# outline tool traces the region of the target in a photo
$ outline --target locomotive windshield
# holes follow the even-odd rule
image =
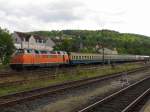
[[[15,53],[15,54],[19,54],[24,53],[24,49],[17,49]]]

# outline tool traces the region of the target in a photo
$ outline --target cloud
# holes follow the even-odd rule
[[[32,17],[36,19],[39,19],[46,22],[50,22],[57,21],[57,22],[62,21],[72,21],[77,20],[83,18],[75,11],[79,8],[83,6],[83,4],[79,2],[73,1],[72,2],[68,0],[62,0],[54,2],[49,2],[46,4],[26,4],[22,5],[22,4],[17,5],[13,3],[9,3],[8,5],[1,5],[0,11],[5,13],[5,14],[9,16],[24,17]],[[5,3],[0,3],[3,4],[7,4]]]
[[[91,30],[106,28],[104,29],[108,29],[117,30],[122,32],[139,33],[149,35],[150,24],[149,19],[150,19],[149,12],[150,9],[148,0],[122,0],[67,0],[35,0],[37,1],[31,0],[0,0],[0,26],[3,28],[7,28],[8,30],[15,31],[13,30],[19,31],[23,31],[46,30],[50,30],[73,29],[93,29]]]
[[[23,30],[27,30],[33,29],[32,30],[36,29],[37,28],[32,29],[34,26],[35,27],[39,28],[37,24],[41,24],[43,27],[44,25],[45,24],[59,23],[64,22],[62,23],[76,21],[81,19],[85,16],[79,12],[78,11],[84,7],[84,6],[85,5],[78,1],[63,0],[49,1],[51,2],[47,1],[46,2],[42,4],[38,3],[34,3],[30,4],[27,2],[23,3],[25,4],[19,3],[18,2],[17,4],[17,0],[15,0],[16,2],[0,1],[0,16],[1,22],[0,20],[0,25],[4,26],[9,27],[13,30],[14,30],[16,26],[16,30],[20,29]],[[1,5],[3,4],[8,4],[6,5]]]

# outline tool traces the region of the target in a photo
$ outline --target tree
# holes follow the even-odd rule
[[[46,35],[54,38],[54,40],[56,36],[58,36],[60,37],[61,35],[66,39],[62,39],[62,43],[58,45],[55,46],[56,50],[65,50],[73,52],[97,52],[95,48],[98,42],[105,44],[105,46],[109,48],[110,49],[116,48],[117,49],[119,54],[133,54],[150,55],[150,37],[142,35],[136,34],[122,33],[118,33],[120,32],[105,29],[101,30],[94,30],[96,31],[90,30],[73,30],[51,31],[35,32],[35,34],[37,33],[44,36]],[[72,38],[72,40],[64,40],[67,39],[69,39],[67,38]],[[81,38],[78,38],[79,37]]]
[[[2,63],[3,64],[7,64],[9,61],[10,57],[13,52],[15,47],[14,48],[13,42],[11,38],[11,36],[7,30],[5,29],[1,29],[0,27],[0,59]]]

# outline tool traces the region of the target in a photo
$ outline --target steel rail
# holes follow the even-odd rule
[[[44,96],[58,92],[63,91],[67,89],[73,88],[89,84],[94,83],[100,81],[102,81],[117,77],[121,76],[122,75],[122,71],[121,73],[109,75],[110,76],[99,76],[86,79],[83,79],[75,81],[67,82],[60,84],[50,86],[41,88],[35,89],[29,91],[25,91],[12,94],[4,96],[1,96],[0,99],[0,107],[6,106],[13,105],[17,103],[23,102],[29,100],[35,99],[40,97],[44,97]],[[137,72],[144,69],[144,67],[142,68],[126,72],[128,73],[126,74],[128,74],[132,73]]]
[[[101,112],[127,112],[134,106],[135,106],[136,103],[140,101],[142,97],[143,97],[150,92],[150,86],[145,90],[141,93],[143,94],[141,94],[130,103],[127,106],[126,102],[127,104],[129,99],[124,98],[124,99],[122,98],[123,94],[125,94],[124,97],[129,95],[127,95],[128,92],[127,91],[131,90],[131,88],[138,86],[142,83],[144,83],[148,80],[147,84],[149,84],[150,80],[150,77],[146,77],[148,78],[145,78],[127,87],[120,90],[119,91],[112,94],[108,96],[103,99],[96,102],[78,111],[79,112],[98,112],[96,111]],[[131,97],[132,94],[130,92],[129,96]],[[124,108],[122,107],[126,107],[122,110],[119,108]],[[115,101],[116,103],[116,104],[114,103]],[[119,110],[116,110],[117,109]]]

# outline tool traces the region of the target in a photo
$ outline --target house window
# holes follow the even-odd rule
[[[16,37],[15,41],[18,42],[17,38]]]
[[[39,39],[39,43],[42,43],[42,41],[43,40]]]
[[[28,42],[28,40],[29,39],[25,38],[25,41]]]
[[[43,43],[46,43],[46,40],[43,40]]]

